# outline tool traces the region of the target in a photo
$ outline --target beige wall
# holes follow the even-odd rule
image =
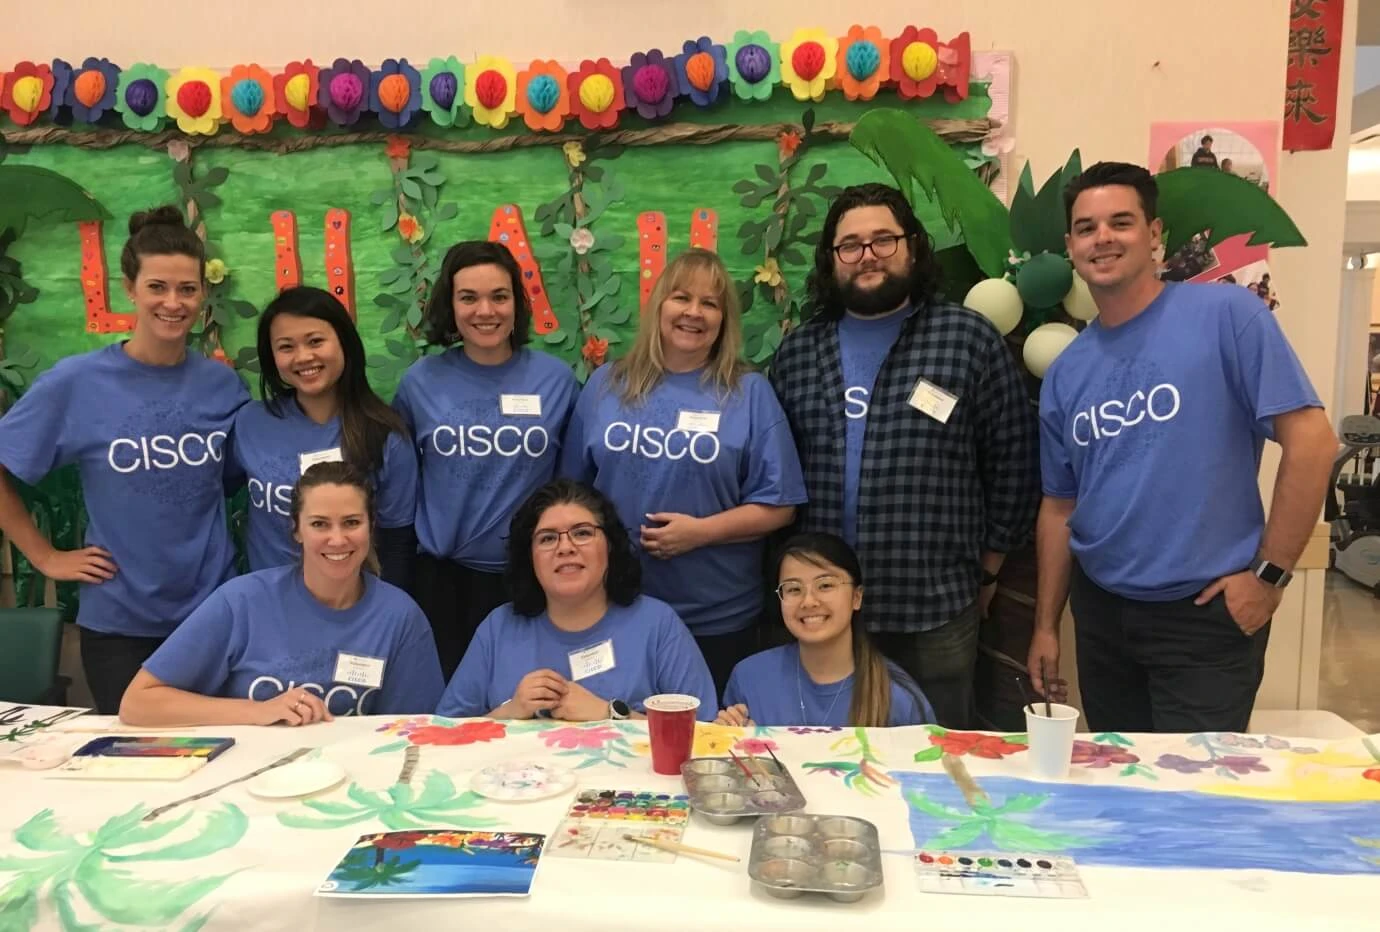
[[[756,2],[633,3],[626,0],[511,0],[497,5],[431,0],[384,4],[367,0],[253,0],[197,5],[147,0],[49,0],[43,3],[8,0],[6,28],[0,30],[0,67],[22,58],[106,56],[119,63],[199,64],[225,68],[248,60],[271,66],[308,55],[320,59],[346,54],[372,62],[402,54],[414,60],[453,54],[466,61],[482,53],[567,60],[604,55],[619,61],[646,47],[677,48],[682,39],[705,34],[727,39],[736,28],[763,28],[782,39],[797,25],[822,25],[841,35],[853,20],[837,0],[760,0]],[[1154,3],[1123,3],[1112,0],[972,0],[943,4],[875,0],[868,19],[892,33],[919,15],[944,38],[968,29],[975,49],[1012,50],[1017,61],[1012,99],[1017,161],[1031,159],[1038,180],[1052,173],[1077,145],[1086,163],[1100,159],[1145,160],[1151,120],[1279,120],[1282,110],[1289,0],[1160,0]],[[1336,356],[1349,108],[1342,106],[1335,150],[1281,156],[1278,194],[1311,243],[1307,249],[1283,250],[1271,259],[1282,304],[1279,317],[1324,400],[1330,405]],[[1321,619],[1321,594],[1296,588],[1284,605],[1271,649],[1271,671],[1263,697],[1266,705],[1289,706],[1310,692],[1296,673],[1300,658],[1316,672],[1316,631]],[[1351,86],[1356,2],[1347,4],[1347,33],[1340,83],[1344,105]],[[1269,459],[1261,483],[1269,491],[1275,462]]]

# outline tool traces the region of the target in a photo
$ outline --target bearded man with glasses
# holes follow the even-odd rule
[[[900,191],[877,183],[845,188],[828,210],[809,281],[809,319],[784,340],[772,363],[771,381],[790,421],[805,476],[808,504],[797,509],[796,530],[839,534],[856,549],[869,576],[867,628],[877,646],[916,680],[933,705],[940,725],[967,728],[972,705],[979,622],[991,598],[1005,554],[1028,540],[1039,501],[1036,415],[1015,363],[996,328],[981,315],[936,296],[938,273],[930,238]]]

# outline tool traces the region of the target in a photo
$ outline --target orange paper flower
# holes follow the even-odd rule
[[[839,40],[836,82],[849,100],[870,100],[875,96],[882,82],[890,76],[890,49],[888,41],[883,38],[880,28],[853,25],[845,37]]]
[[[420,242],[425,235],[420,223],[416,217],[407,213],[402,213],[398,219],[397,229],[401,237],[408,242],[414,244]]]
[[[389,159],[395,159],[405,161],[410,157],[410,142],[404,137],[393,135],[388,138],[386,149],[386,154]]]
[[[221,85],[222,109],[236,130],[246,134],[265,133],[271,128],[276,108],[273,79],[267,71],[259,65],[236,65],[227,77],[222,78]]]
[[[528,67],[517,75],[516,107],[530,130],[537,131],[560,131],[570,113],[569,74],[554,60],[533,60]]]
[[[799,134],[792,129],[782,133],[778,138],[780,152],[782,159],[787,159],[794,155],[800,145],[802,140]]]
[[[582,357],[593,367],[597,367],[603,364],[606,358],[609,344],[607,340],[590,336],[582,349]]]

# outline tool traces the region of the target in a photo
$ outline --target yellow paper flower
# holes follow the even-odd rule
[[[767,259],[765,263],[756,267],[755,282],[764,283],[772,287],[779,287],[783,282],[783,275],[775,257]]]
[[[576,141],[573,141],[563,144],[563,152],[568,164],[572,167],[577,167],[581,164],[586,161],[586,155],[580,142]]]
[[[206,281],[212,284],[218,284],[224,281],[228,272],[227,267],[223,260],[217,258],[206,261],[205,270],[205,275]]]
[[[425,232],[421,224],[416,217],[406,212],[402,212],[399,217],[397,228],[401,237],[410,243],[415,244],[421,241],[425,237]]]
[[[223,117],[221,98],[221,76],[208,68],[184,67],[170,76],[165,85],[167,114],[176,120],[179,129],[190,135],[210,135],[217,132]]]
[[[781,45],[781,74],[783,83],[789,86],[795,98],[800,101],[812,100],[817,102],[823,99],[826,88],[833,79],[837,71],[838,39],[819,28],[802,28],[796,30],[792,37]]]
[[[516,108],[516,70],[508,60],[497,56],[479,56],[475,63],[465,68],[465,102],[472,108],[474,120],[478,123],[498,129],[503,128]]]
[[[695,739],[692,754],[697,757],[725,755],[745,733],[745,729],[736,727],[707,724],[700,724],[696,726]]]

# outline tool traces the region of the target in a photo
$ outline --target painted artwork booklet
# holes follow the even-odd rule
[[[529,895],[545,842],[543,834],[438,829],[377,833],[360,836],[315,892],[316,896],[350,898],[442,898]]]

